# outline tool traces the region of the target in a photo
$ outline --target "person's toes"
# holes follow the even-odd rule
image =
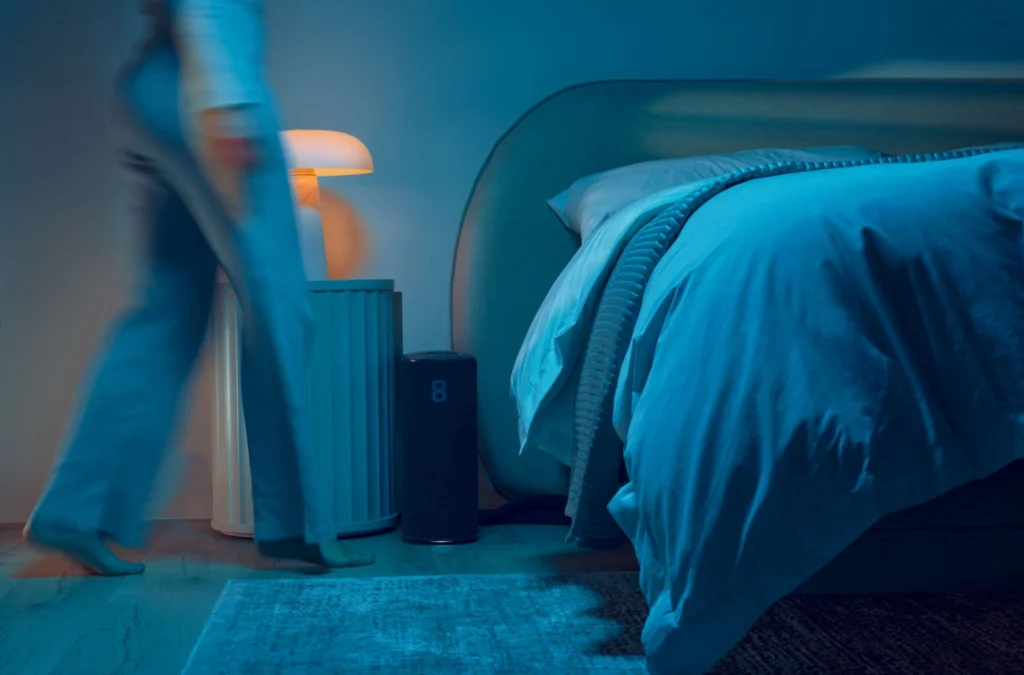
[[[371,565],[375,562],[375,555],[367,551],[363,551],[341,541],[334,540],[319,544],[320,551],[324,566],[331,568],[340,568],[357,567]]]
[[[262,555],[274,558],[300,561],[329,568],[344,568],[370,565],[375,562],[375,556],[367,552],[358,551],[349,545],[336,540],[329,540],[318,545],[310,544],[300,539],[280,540],[258,542],[258,548]]]

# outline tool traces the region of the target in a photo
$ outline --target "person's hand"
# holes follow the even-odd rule
[[[221,198],[229,214],[237,219],[242,216],[244,204],[243,176],[258,163],[255,142],[248,124],[247,110],[240,108],[218,108],[198,112],[195,125],[198,137],[200,158],[206,175]]]
[[[250,131],[245,128],[245,110],[234,108],[217,108],[199,112],[198,131],[202,142],[205,159],[218,167],[239,171],[249,171],[257,162],[255,147]]]

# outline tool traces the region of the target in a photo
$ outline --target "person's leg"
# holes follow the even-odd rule
[[[124,574],[142,571],[142,566],[117,559],[103,541],[104,537],[133,548],[143,540],[145,509],[179,410],[182,391],[205,338],[217,261],[179,196],[155,175],[150,174],[141,218],[149,228],[145,271],[134,306],[123,314],[99,363],[66,449],[26,529],[26,537],[40,546],[61,551],[100,574]]]
[[[258,136],[259,168],[242,177],[240,188],[248,204],[235,237],[253,313],[243,336],[242,383],[253,480],[263,482],[263,524],[257,521],[257,539],[264,554],[315,561],[332,566],[352,566],[372,563],[374,558],[338,541],[331,510],[320,487],[310,429],[308,358],[314,326],[295,222],[294,202],[274,112],[268,106],[250,110]],[[276,486],[283,471],[305,497],[305,527],[303,535],[280,535],[289,531],[275,526],[280,520],[284,494],[274,499],[272,493],[292,486]],[[253,437],[260,443],[259,456],[253,452]]]
[[[373,562],[371,557],[349,551],[338,543],[330,509],[319,486],[309,426],[309,389],[306,364],[312,320],[295,222],[293,201],[276,120],[268,106],[250,109],[259,141],[259,168],[240,178],[243,203],[238,218],[232,216],[210,178],[210,168],[201,168],[188,142],[179,110],[177,83],[181,67],[175,52],[168,46],[154,50],[124,82],[125,111],[133,119],[137,138],[185,200],[234,287],[243,308],[243,352],[241,377],[256,520],[256,538],[266,553],[280,557],[298,558],[337,567]]]

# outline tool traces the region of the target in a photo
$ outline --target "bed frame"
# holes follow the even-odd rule
[[[546,206],[546,201],[579,177],[618,166],[660,158],[728,152],[754,148],[857,145],[895,154],[928,152],[1007,141],[1024,141],[1024,80],[827,80],[819,81],[617,81],[586,84],[561,91],[531,108],[496,144],[481,170],[469,200],[459,238],[452,283],[453,347],[478,358],[480,454],[494,489],[506,498],[567,493],[568,469],[547,455],[518,456],[517,413],[509,395],[509,376],[529,324],[554,280],[580,245]],[[933,501],[887,517],[803,587],[809,592],[940,591],[1024,587],[1024,463],[1018,463],[984,480],[973,483]]]

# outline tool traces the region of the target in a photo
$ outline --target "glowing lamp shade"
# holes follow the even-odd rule
[[[293,174],[313,174],[317,176],[334,176],[372,173],[373,169],[373,158],[366,146],[358,139],[351,135],[335,131],[315,130],[290,130],[283,133],[282,137],[288,165]]]
[[[322,220],[318,176],[333,176],[365,174],[373,172],[373,161],[369,151],[363,143],[353,136],[341,132],[321,130],[290,130],[282,133],[281,138],[292,179],[296,202],[296,219],[307,279],[313,281],[329,279],[329,269],[324,228]]]

